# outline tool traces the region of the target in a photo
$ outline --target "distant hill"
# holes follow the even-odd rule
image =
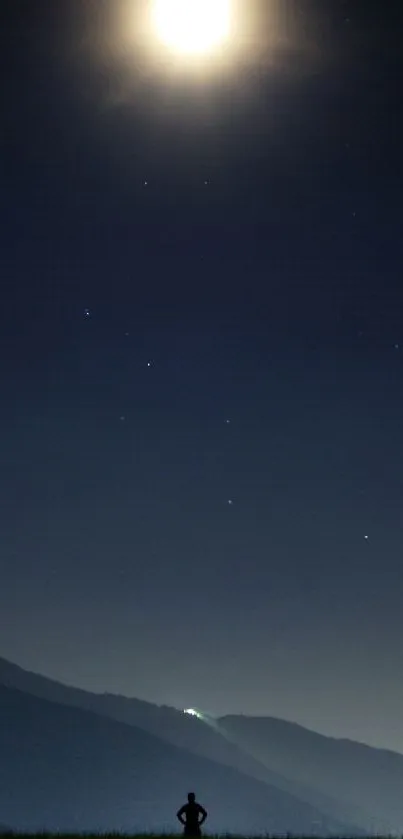
[[[339,804],[339,814],[361,823],[373,833],[401,833],[403,829],[403,755],[393,752],[371,747],[345,739],[337,739],[321,735],[296,724],[269,717],[226,716],[218,720],[219,728],[235,743],[269,768],[295,782],[294,790],[308,788],[317,792],[315,799],[317,804],[322,800],[320,796],[332,796]],[[305,798],[312,801],[308,793]]]
[[[96,712],[121,722],[141,728],[176,746],[219,763],[237,769],[243,773],[309,803],[328,817],[330,823],[334,821],[348,823],[354,834],[367,828],[370,819],[355,812],[354,808],[343,807],[329,795],[325,796],[269,769],[241,748],[216,727],[204,723],[175,709],[165,706],[160,707],[144,701],[108,694],[96,694],[62,684],[25,670],[12,663],[0,658],[0,683],[52,701]]]
[[[240,773],[236,770],[187,752],[163,741],[143,730],[117,722],[94,713],[48,701],[8,687],[0,687],[0,812],[4,820],[18,830],[85,831],[159,831],[175,829],[174,814],[189,788],[194,788],[210,811],[209,828],[211,832],[272,833],[338,834],[347,832],[348,826],[327,819],[318,810],[286,793]]]
[[[236,769],[249,776],[309,804],[332,823],[336,821],[350,825],[350,832],[356,834],[361,831],[394,833],[403,831],[402,795],[403,783],[403,756],[357,744],[320,735],[296,725],[272,718],[226,717],[216,721],[216,726],[208,725],[175,709],[125,697],[108,694],[96,694],[61,684],[39,675],[28,672],[0,657],[0,683],[52,701],[92,711],[147,731],[170,743],[195,754]]]

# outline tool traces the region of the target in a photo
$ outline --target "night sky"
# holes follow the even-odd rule
[[[192,705],[213,713],[264,713],[296,721],[324,732],[403,750],[403,291],[402,40],[403,10],[393,0],[234,0],[237,28],[229,55],[191,66],[152,46],[144,31],[148,0],[1,0],[1,204],[0,654],[27,668],[91,690],[117,692],[183,708]]]

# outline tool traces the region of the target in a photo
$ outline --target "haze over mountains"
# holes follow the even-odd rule
[[[94,694],[60,684],[0,659],[0,821],[18,829],[87,830],[176,830],[175,812],[189,788],[194,788],[209,811],[208,830],[212,832],[338,834],[369,832],[403,832],[403,756],[344,740],[336,740],[274,718],[224,717],[208,723],[174,709],[109,694]]]

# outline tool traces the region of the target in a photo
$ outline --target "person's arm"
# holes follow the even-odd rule
[[[202,825],[205,821],[207,818],[207,812],[200,804],[199,807],[199,813],[201,813],[201,819],[199,822],[200,825]]]
[[[184,822],[183,815],[185,810],[185,806],[183,806],[178,810],[177,815],[177,817],[179,821],[180,821],[182,825],[185,825],[185,820]]]

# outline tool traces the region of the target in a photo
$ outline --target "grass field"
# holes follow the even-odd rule
[[[1,839],[14,836],[23,839],[26,837],[30,839],[121,839],[163,839],[183,839],[183,833],[69,833],[48,833],[45,831],[42,833],[29,833],[14,831],[0,831],[0,835]],[[203,834],[203,839],[236,839],[321,839],[318,835],[287,833],[265,833],[258,836],[245,836],[240,834],[230,833],[225,833],[215,834],[207,832]],[[332,836],[331,839],[362,839],[362,833],[360,837],[356,836],[343,834],[340,837]],[[396,836],[382,836],[379,834],[373,834],[374,839],[396,839]],[[330,839],[328,835],[322,839]]]

